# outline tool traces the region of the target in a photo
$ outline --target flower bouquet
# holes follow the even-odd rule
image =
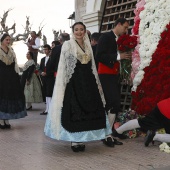
[[[123,35],[119,37],[117,41],[118,49],[120,53],[124,52],[131,53],[133,51],[137,44],[137,37],[135,36],[125,35]],[[122,59],[120,64],[121,64],[120,70],[121,80],[122,81],[126,81],[124,82],[128,83],[130,82],[130,78],[132,66],[131,67],[132,60],[130,59]]]
[[[119,113],[116,119],[117,119],[115,125],[114,123],[114,128],[117,129],[117,128],[130,120],[137,119],[143,116],[137,114],[134,110],[128,110],[122,113]],[[141,136],[144,134],[138,129],[134,129],[130,130],[123,133],[129,138],[134,138],[140,136]]]
[[[39,75],[39,71],[40,67],[39,64],[37,64],[34,72],[37,76]]]

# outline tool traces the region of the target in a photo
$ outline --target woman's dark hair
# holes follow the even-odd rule
[[[74,33],[74,27],[77,25],[82,25],[86,31],[86,26],[81,22],[77,22],[72,25],[72,30]]]
[[[9,36],[10,38],[10,35],[6,33],[4,33],[1,38],[1,42],[7,37]]]
[[[33,59],[33,52],[29,51],[28,52],[32,59]]]

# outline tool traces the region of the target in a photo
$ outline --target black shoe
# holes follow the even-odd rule
[[[41,115],[47,115],[47,112],[43,112],[41,113],[39,114]]]
[[[117,133],[117,132],[118,131],[114,130],[113,129],[112,136],[117,137],[120,139],[127,139],[127,136],[126,135]]]
[[[79,152],[80,150],[79,149],[79,145],[73,145],[75,146],[71,146],[71,148],[73,151],[74,152]]]
[[[27,112],[29,110],[32,110],[32,106],[28,107],[30,108],[26,108]]]
[[[144,143],[146,147],[150,145],[149,144],[153,141],[153,139],[156,133],[157,132],[149,130],[148,129],[147,134],[145,138],[145,142]]]
[[[1,125],[0,123],[0,129],[5,129],[7,127],[5,125]]]
[[[12,128],[11,127],[11,125],[9,124],[5,124],[5,128],[8,129]]]
[[[113,137],[114,141],[114,144],[117,145],[123,145],[123,143],[114,138]]]
[[[77,146],[79,146],[79,151],[83,151],[81,152],[85,151],[85,146],[86,145],[82,144]]]
[[[114,144],[114,139],[113,138],[109,136],[110,137],[106,137],[108,138],[102,140],[102,141],[106,146],[110,147],[114,147],[115,143]]]

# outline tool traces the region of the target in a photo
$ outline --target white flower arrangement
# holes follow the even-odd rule
[[[145,0],[144,10],[140,12],[139,18],[140,16],[139,34],[140,38],[139,49],[140,60],[141,60],[139,67],[139,71],[136,75],[133,81],[133,84],[132,91],[136,91],[137,87],[141,82],[144,76],[144,72],[143,69],[148,66],[149,66],[151,61],[152,61],[152,56],[156,50],[159,42],[161,38],[161,33],[166,29],[166,25],[169,24],[170,20],[170,0]]]
[[[167,153],[170,153],[170,148],[168,144],[164,142],[160,145],[159,144],[160,151],[163,151]]]

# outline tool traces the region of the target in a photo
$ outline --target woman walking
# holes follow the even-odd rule
[[[51,103],[47,117],[45,128],[45,134],[50,137],[54,139],[67,141],[71,141],[71,148],[74,152],[85,151],[85,146],[84,142],[104,139],[106,145],[111,147],[115,146],[111,136],[111,129],[104,108],[105,102],[100,82],[98,76],[89,39],[87,34],[85,25],[81,22],[76,22],[72,27],[73,34],[71,40],[64,42],[62,47],[58,69]]]
[[[19,67],[18,67],[16,58],[15,53],[11,47],[10,46],[10,36],[6,33],[5,33],[1,36],[0,41],[1,41],[0,50],[0,128],[2,129],[11,128],[11,124],[10,126],[9,121],[11,119],[17,119],[25,117],[27,115],[25,107],[25,101],[24,94],[21,87],[20,83],[19,74]]]
[[[33,59],[33,53],[28,51],[26,56],[28,60],[25,64],[23,68],[23,73],[21,78],[21,82],[22,88],[24,92],[26,101],[26,110],[31,110],[32,108],[32,103],[38,103],[43,102],[41,87],[41,86],[36,74],[34,73],[35,69],[35,63]]]

